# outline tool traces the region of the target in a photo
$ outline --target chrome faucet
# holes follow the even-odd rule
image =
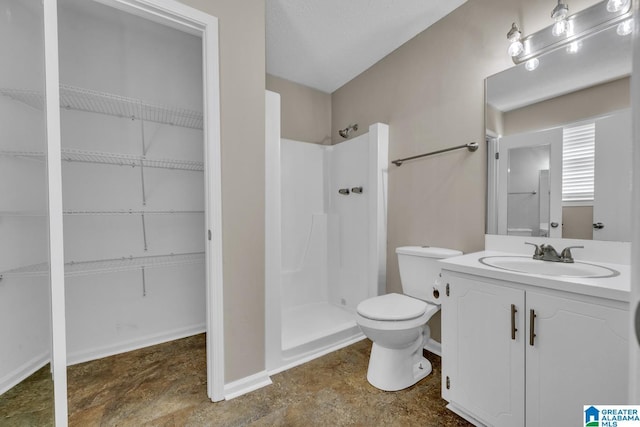
[[[570,246],[563,249],[560,256],[561,257],[561,261],[567,263],[572,263],[575,261],[574,260],[571,253],[571,249],[575,248],[579,248],[581,249],[585,247],[583,246]]]
[[[584,246],[570,246],[563,249],[559,255],[553,246],[548,244],[542,244],[539,246],[533,243],[525,242],[525,244],[531,245],[535,247],[533,259],[547,261],[556,262],[573,263],[574,261],[571,253],[571,249],[578,248],[584,248]]]

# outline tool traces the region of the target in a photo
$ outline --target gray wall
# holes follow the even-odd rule
[[[337,130],[351,123],[358,123],[363,133],[371,123],[383,122],[391,125],[390,157],[397,158],[484,138],[484,78],[512,65],[506,54],[506,34],[512,21],[519,21],[525,33],[533,32],[549,24],[550,3],[526,0],[470,0],[460,8],[392,53],[365,72],[332,94],[332,134],[338,143]],[[226,382],[264,370],[264,159],[265,21],[264,0],[180,0],[185,3],[218,17],[220,25],[221,109],[222,157]],[[483,248],[486,168],[484,143],[475,154],[456,152],[434,159],[420,160],[389,171],[388,291],[400,291],[400,285],[394,249],[398,245],[426,243],[471,251]],[[595,0],[572,0],[572,12],[593,4]]]
[[[219,18],[221,116],[222,187],[224,295],[225,366],[225,383],[262,371],[265,367],[264,294],[264,183],[265,161],[264,149],[265,135],[265,0],[179,0]]]
[[[526,35],[553,23],[549,17],[554,2],[522,0],[471,0],[411,40],[332,94],[332,133],[335,143],[338,129],[354,122],[360,125],[360,132],[365,132],[371,123],[382,122],[390,124],[390,159],[400,158],[474,141],[480,142],[481,149],[474,153],[459,151],[406,163],[401,167],[389,166],[387,292],[401,292],[395,247],[414,244],[449,247],[469,252],[483,249],[485,226],[486,160],[484,106],[484,79],[513,65],[507,54],[506,34],[512,22],[517,21]],[[594,4],[595,0],[571,1],[572,12]],[[434,338],[439,339],[438,318],[432,323]]]
[[[320,144],[331,144],[331,95],[327,93],[274,76],[266,74],[266,88],[281,95],[281,138]]]
[[[554,98],[511,111],[502,114],[503,136],[538,130],[546,129],[592,118],[630,107],[630,78],[626,77]]]

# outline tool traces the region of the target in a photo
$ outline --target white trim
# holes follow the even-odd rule
[[[577,207],[594,206],[594,201],[593,199],[591,200],[582,200],[562,201],[562,206],[565,207]]]
[[[280,95],[270,91],[265,91],[265,366],[268,371],[281,364],[282,354],[282,338],[281,334],[282,324],[282,267],[281,195],[281,160]]]
[[[4,377],[0,378],[0,396],[6,392],[33,374],[50,362],[50,355],[49,351],[46,351],[41,354],[31,359],[12,371],[6,374]]]
[[[369,279],[370,287],[368,297],[373,297],[386,293],[387,220],[388,168],[389,163],[388,154],[389,126],[381,123],[375,123],[369,127],[369,160],[368,165],[369,173],[368,180],[370,188],[369,201],[369,212],[370,216],[369,227],[369,236],[375,236],[373,240],[369,241]]]
[[[487,147],[487,204],[486,227],[486,234],[498,234],[498,196],[499,170],[498,165],[500,160],[499,157],[499,137],[497,136],[487,135],[486,139]],[[488,134],[493,132],[487,131]]]
[[[207,240],[207,378],[208,397],[214,402],[222,400],[224,396],[224,311],[223,288],[223,256],[222,193],[220,115],[219,53],[218,36],[218,19],[207,14],[209,18],[203,36],[203,69],[204,115],[205,159],[206,229],[212,233],[211,240]]]
[[[640,16],[638,12],[640,8],[640,2],[632,2],[634,13],[634,25],[636,29],[633,35],[633,64],[631,80],[631,96],[633,133],[632,154],[633,158],[632,162],[632,200],[631,271],[631,288],[629,330],[629,399],[627,403],[631,404],[636,403],[640,400],[640,343],[637,335],[640,331],[640,324],[638,324],[638,312],[640,308],[640,181],[640,129],[640,34],[638,30],[640,23]]]
[[[162,23],[182,30],[189,29],[191,33],[202,37],[203,60],[204,126],[206,232],[204,238],[206,243],[207,319],[207,390],[209,398],[213,401],[224,400],[224,338],[222,224],[222,205],[220,116],[219,48],[218,18],[173,0],[93,0]],[[213,239],[208,240],[207,234],[210,229]]]
[[[44,10],[44,39],[46,112],[48,217],[51,296],[51,360],[54,385],[54,419],[56,427],[64,427],[68,425],[66,355],[66,329],[63,220],[61,140],[59,90],[59,70],[57,0],[45,0],[43,4]]]
[[[205,180],[206,228],[213,231],[212,240],[206,240],[207,264],[207,395],[214,401],[224,400],[224,359],[223,304],[221,176],[220,143],[220,102],[218,22],[217,18],[173,0],[93,0],[201,36],[203,49],[203,65]],[[58,427],[67,425],[67,400],[64,269],[61,162],[57,20],[57,0],[44,0],[44,14],[47,118],[49,210],[51,281],[52,349],[55,401],[55,423]]]
[[[326,348],[322,350],[296,360],[292,362],[268,371],[269,375],[274,375],[280,373],[313,360],[361,341],[367,337],[361,333],[355,337],[332,346]]]
[[[486,425],[480,421],[455,404],[455,403],[451,402],[445,407],[467,421],[473,425],[477,427],[483,427]]]
[[[272,384],[272,382],[266,370],[265,370],[232,382],[224,386],[225,400],[230,400],[258,389]]]
[[[429,338],[429,339],[424,347],[424,349],[436,355],[441,357],[442,355],[442,347],[441,343],[436,341],[433,338]]]
[[[69,366],[119,354],[147,347],[172,341],[188,337],[206,332],[205,324],[202,324],[176,329],[166,332],[146,336],[121,342],[114,345],[90,348],[74,352],[69,352],[67,356],[67,365]]]

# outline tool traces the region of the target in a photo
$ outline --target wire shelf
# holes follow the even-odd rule
[[[195,161],[170,159],[155,159],[144,156],[127,154],[121,154],[89,151],[73,149],[62,149],[62,159],[65,161],[116,165],[133,167],[140,166],[152,168],[157,168],[196,171],[204,171],[204,163]]]
[[[31,210],[25,210],[21,211],[0,211],[0,217],[42,217],[46,216],[44,211]]]
[[[87,216],[102,215],[106,216],[117,215],[179,215],[204,214],[204,210],[130,210],[108,210],[104,211],[94,210],[67,210],[63,211],[63,215],[76,216]],[[42,211],[0,211],[0,217],[43,217],[47,215]]]
[[[148,121],[190,128],[203,129],[203,113],[196,111],[182,108],[170,107],[150,103],[137,99],[86,89],[65,85],[60,85],[60,107],[67,109],[98,113],[114,116]],[[0,94],[4,95],[37,109],[43,110],[45,102],[44,92],[38,91],[1,88]]]
[[[61,153],[62,160],[70,162],[78,162],[100,164],[106,164],[122,166],[129,166],[133,167],[140,166],[151,168],[157,168],[178,170],[199,171],[204,171],[204,163],[190,160],[164,159],[155,159],[144,156],[127,154],[99,152],[64,148]],[[45,154],[40,152],[20,151],[6,151],[0,151],[0,156],[4,156],[30,158],[44,158]]]
[[[147,268],[162,267],[180,265],[200,264],[204,262],[205,258],[204,252],[194,252],[196,253],[172,254],[155,256],[133,257],[133,256],[114,259],[97,260],[93,261],[71,262],[65,263],[65,277],[71,277],[94,274],[117,272]],[[47,275],[49,271],[49,264],[45,262],[9,270],[4,272],[0,272],[0,279],[6,277],[34,277]]]
[[[185,214],[204,214],[204,210],[118,210],[100,211],[78,210],[65,210],[63,215],[75,215],[79,216],[84,215],[90,216],[91,215],[106,215],[104,216],[113,215],[162,215]]]
[[[25,151],[0,150],[0,156],[11,157],[18,157],[31,158],[44,159],[46,156],[44,152]]]

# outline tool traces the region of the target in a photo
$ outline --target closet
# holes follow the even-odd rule
[[[204,203],[201,39],[94,2],[82,0],[60,0],[58,8],[62,154],[68,365],[205,331]]]
[[[13,311],[0,311],[14,326],[0,328],[3,356],[0,360],[0,395],[51,360],[50,341],[60,343],[49,322],[50,292],[60,298],[49,277],[55,258],[49,251],[48,215],[52,211],[51,194],[62,192],[64,260],[64,297],[66,324],[66,366],[205,332],[211,321],[207,316],[209,294],[221,289],[221,272],[211,273],[209,262],[220,263],[221,237],[212,235],[212,225],[219,225],[219,135],[217,111],[217,34],[217,20],[170,1],[161,7],[183,13],[179,21],[163,20],[164,9],[147,4],[137,9],[125,7],[136,0],[115,3],[80,0],[45,1],[45,17],[39,1],[14,2],[0,0],[5,19],[12,24],[2,26],[2,53],[25,60],[0,72],[0,111],[3,128],[13,125],[0,147],[0,237],[2,241],[0,264],[0,301]],[[45,87],[43,32],[47,3],[57,9],[62,188],[48,181],[47,149],[51,148],[51,134],[44,131],[48,108]],[[203,28],[185,27],[186,16],[199,18]],[[202,70],[213,63],[212,76],[204,76]],[[216,46],[202,49],[205,36]],[[219,252],[210,259],[206,256],[212,248]],[[213,89],[204,90],[205,84],[214,82]],[[205,116],[206,106],[216,114]]]

